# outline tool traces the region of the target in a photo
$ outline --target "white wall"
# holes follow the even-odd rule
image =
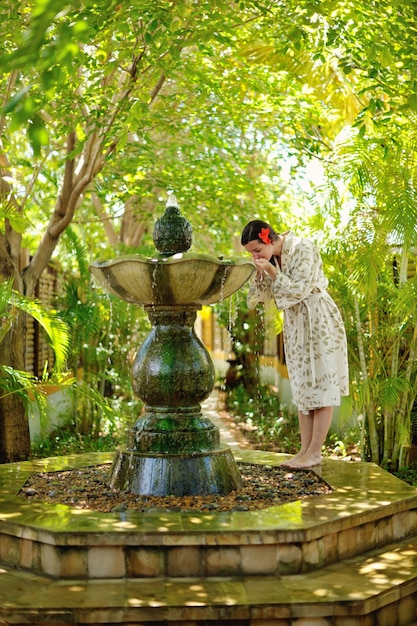
[[[48,394],[47,398],[48,412],[47,424],[42,424],[38,407],[35,401],[30,401],[28,409],[30,436],[32,442],[43,434],[49,434],[55,427],[64,425],[68,420],[68,416],[71,410],[71,396],[64,390],[59,390],[54,393]]]

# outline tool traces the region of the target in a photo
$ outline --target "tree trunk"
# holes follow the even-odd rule
[[[29,426],[26,410],[21,398],[15,393],[0,392],[0,464],[29,458],[31,453]],[[0,365],[6,365],[16,370],[25,370],[24,363],[26,328],[26,321],[24,313],[19,313],[13,320],[11,328],[0,343]],[[19,266],[20,235],[12,232],[6,219],[8,238],[0,234],[0,280],[13,279],[13,287],[17,290],[22,291],[22,279]]]
[[[29,458],[31,454],[30,433],[28,419],[25,406],[20,396],[16,393],[10,393],[0,396],[0,463],[14,462]],[[25,322],[25,316],[22,312],[16,318],[11,329],[4,339],[0,344],[0,364],[12,367],[16,370],[24,370]]]
[[[401,452],[401,447],[409,445],[412,437],[411,414],[415,400],[416,395],[414,390],[416,385],[411,385],[411,378],[417,356],[417,325],[415,325],[412,338],[409,345],[409,351],[405,375],[408,383],[410,383],[409,391],[403,393],[401,401],[396,417],[396,422],[394,428],[395,437],[392,455],[392,468],[397,469],[398,464]]]
[[[358,298],[354,294],[355,316],[360,366],[365,394],[364,395],[366,399],[362,408],[368,427],[370,445],[372,461],[378,464],[380,460],[379,447],[379,441],[377,429],[375,410],[374,404],[372,399],[372,395],[369,391],[369,383],[368,370],[363,339],[363,330],[360,315]]]

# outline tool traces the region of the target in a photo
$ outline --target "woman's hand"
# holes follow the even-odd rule
[[[263,258],[259,258],[254,260],[254,262],[256,266],[259,273],[267,274],[268,275],[273,279],[275,279],[277,275],[277,268],[270,263],[267,259]]]

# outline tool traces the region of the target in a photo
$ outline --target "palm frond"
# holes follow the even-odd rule
[[[379,389],[381,406],[382,406],[386,409],[391,410],[399,406],[400,402],[400,396],[404,393],[408,392],[410,388],[410,383],[404,377],[388,377],[382,381]]]
[[[38,299],[25,297],[13,290],[9,300],[9,304],[18,308],[33,317],[44,329],[48,335],[56,358],[56,367],[59,371],[64,366],[70,346],[70,333],[67,325],[58,315],[56,311],[46,309]]]
[[[88,268],[89,266],[88,253],[87,249],[73,229],[69,226],[65,231],[63,238],[63,241],[66,245],[71,253],[75,252],[76,257],[81,277],[86,278],[89,280],[90,276]]]
[[[10,223],[13,229],[18,233],[22,233],[29,227],[30,221],[17,210],[7,199],[3,199],[0,203],[0,232],[4,231],[3,224],[3,220],[7,219]]]
[[[0,365],[0,397],[4,397],[8,395],[16,393],[23,399],[26,400],[28,390],[32,390],[36,382],[36,378],[28,372],[17,370],[9,366],[4,365]]]
[[[13,290],[12,285],[13,281],[11,278],[0,283],[0,316],[4,316],[9,306],[9,305]]]

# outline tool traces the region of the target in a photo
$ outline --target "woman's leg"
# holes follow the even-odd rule
[[[313,423],[314,411],[310,411],[308,414],[298,411],[298,418],[300,433],[300,438],[301,442],[300,449],[296,455],[291,458],[291,462],[303,456],[307,450],[310,444],[313,432]]]
[[[309,419],[311,424],[309,441],[306,442],[309,430],[307,422],[299,418],[301,438],[301,448],[299,453],[294,457],[285,462],[285,466],[296,468],[308,468],[320,464],[322,460],[321,451],[329,430],[331,424],[333,413],[333,407],[322,407],[310,412],[310,416],[303,416]],[[304,450],[302,455],[300,454],[306,444],[307,446]],[[303,436],[305,440],[303,443]]]

